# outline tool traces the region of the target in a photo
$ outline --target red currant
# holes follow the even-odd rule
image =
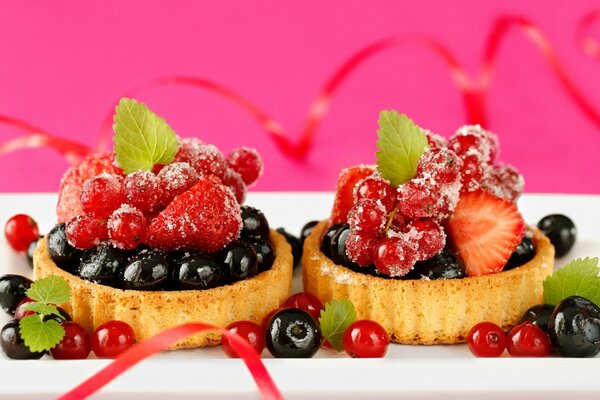
[[[127,175],[124,180],[123,186],[125,195],[128,203],[142,211],[147,211],[151,212],[159,209],[163,195],[162,189],[158,177],[150,171],[144,170],[140,170]]]
[[[447,146],[447,140],[443,137],[435,133],[428,130],[422,129],[422,131],[426,136],[428,143],[430,149],[432,150],[444,148]]]
[[[227,162],[230,168],[239,173],[244,183],[248,186],[250,186],[254,184],[262,174],[263,170],[263,162],[258,152],[254,149],[246,147],[239,147],[241,148],[234,149],[228,157]]]
[[[18,319],[19,320],[29,315],[32,315],[36,313],[34,311],[26,310],[23,309],[23,307],[28,304],[36,301],[34,300],[26,297],[18,304],[15,310],[14,315],[14,319]]]
[[[190,164],[181,162],[176,162],[165,166],[157,175],[163,194],[164,202],[168,204],[172,199],[190,189],[198,180],[198,174],[195,169],[190,166]]]
[[[552,347],[547,333],[537,326],[530,322],[527,321],[513,328],[508,335],[508,339],[507,350],[512,357],[546,357],[550,352]]]
[[[388,181],[377,175],[373,175],[364,179],[357,184],[355,194],[355,201],[357,202],[366,199],[377,201],[377,200],[381,201],[387,212],[389,212],[394,208],[396,200],[396,191],[394,187],[393,189]]]
[[[411,218],[430,218],[435,217],[439,214],[441,206],[441,198],[442,196],[440,184],[429,178],[416,178],[401,186],[399,190],[399,195],[402,199],[399,203],[401,213],[405,216]]]
[[[136,342],[134,330],[126,322],[113,320],[98,326],[91,337],[91,346],[93,351],[98,358],[114,358],[121,353],[126,350]]]
[[[507,345],[507,339],[503,330],[497,325],[491,322],[482,322],[475,325],[470,331],[467,337],[467,344],[472,354],[478,357],[499,357],[504,351]]]
[[[431,219],[412,220],[405,231],[406,239],[407,240],[416,245],[417,253],[417,259],[422,261],[430,258],[442,251],[446,243],[446,235],[442,227],[435,221]]]
[[[228,167],[226,161],[222,153],[216,146],[208,144],[203,144],[198,146],[196,156],[191,165],[200,175],[205,175],[212,174],[222,179]]]
[[[122,249],[133,249],[139,245],[144,238],[147,226],[146,218],[142,212],[135,208],[127,205],[124,205],[114,212],[108,220],[107,224],[109,237],[116,247]]]
[[[22,252],[27,250],[27,249],[31,243],[39,238],[39,231],[37,223],[30,216],[23,214],[18,214],[11,217],[6,223],[4,229],[6,238],[10,246],[16,251]]]
[[[385,228],[387,212],[382,203],[371,199],[364,199],[357,202],[348,214],[348,223],[354,232],[366,235],[377,235]]]
[[[386,331],[381,325],[374,321],[366,320],[357,320],[346,329],[343,338],[344,348],[347,354],[354,358],[379,358],[384,357],[387,352],[389,341],[389,337]]]
[[[197,138],[184,138],[180,140],[180,144],[179,151],[176,156],[175,161],[178,162],[186,162],[193,165],[195,159],[197,158],[201,151],[201,147],[204,143],[203,141]]]
[[[86,330],[78,324],[74,322],[65,322],[61,324],[65,331],[65,335],[59,344],[58,344],[49,351],[54,359],[86,359],[91,351],[91,341],[90,336]]]
[[[416,256],[416,252],[413,245],[398,237],[390,237],[388,238],[383,238],[379,243],[374,254],[373,261],[378,270],[384,274],[392,276],[404,276],[411,270],[417,260]]]
[[[373,262],[373,255],[380,239],[380,236],[372,236],[351,232],[346,239],[345,245],[346,247],[346,252],[348,256],[352,261],[361,266],[370,266]]]
[[[230,332],[238,335],[254,348],[258,354],[262,353],[265,346],[264,335],[263,329],[258,325],[250,321],[238,321],[229,325],[225,328]],[[224,335],[222,337],[222,344],[223,350],[230,358],[239,358],[238,354],[232,346],[228,337]]]
[[[106,218],[115,210],[121,206],[125,201],[125,196],[122,187],[122,179],[115,175],[103,174],[89,179],[83,184],[80,199],[82,208],[85,213],[92,214],[101,219]]]
[[[73,246],[80,249],[87,249],[92,247],[104,240],[108,239],[108,233],[106,224],[89,214],[83,214],[76,217],[66,224],[66,234],[68,242]]]
[[[305,292],[300,292],[289,297],[283,305],[284,308],[298,308],[303,310],[309,313],[317,322],[320,317],[320,313],[324,308],[322,302],[315,296],[309,293]]]
[[[446,148],[440,149],[433,149],[423,154],[419,162],[417,170],[417,175],[423,175],[427,174],[431,177],[437,180],[442,184],[450,184],[457,181],[462,165],[462,160],[452,151]]]
[[[245,200],[246,194],[246,185],[239,174],[232,169],[228,169],[225,173],[223,179],[223,184],[231,189],[235,195],[236,199],[239,204],[243,204]]]

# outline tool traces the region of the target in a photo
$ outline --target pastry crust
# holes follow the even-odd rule
[[[549,241],[539,230],[532,228],[536,254],[532,260],[517,268],[496,274],[447,280],[391,280],[355,272],[343,266],[337,265],[320,251],[321,237],[329,225],[328,221],[321,221],[305,241],[302,261],[304,290],[318,297],[324,303],[333,299],[348,298],[354,303],[358,319],[370,319],[378,322],[389,332],[391,342],[406,344],[451,344],[464,342],[472,326],[483,321],[492,321],[507,331],[518,323],[527,309],[543,302],[543,280],[553,272],[554,258],[554,248]]]
[[[91,332],[100,325],[110,320],[119,320],[127,322],[135,331],[137,342],[142,341],[168,328],[188,322],[204,322],[224,327],[233,322],[243,320],[249,320],[260,324],[263,318],[272,310],[280,306],[291,294],[293,261],[290,245],[282,235],[271,229],[270,236],[276,257],[271,269],[250,278],[230,284],[206,290],[166,291],[146,291],[122,290],[86,281],[59,268],[50,257],[45,238],[40,240],[34,254],[34,278],[38,279],[51,275],[57,275],[65,279],[71,289],[71,298],[68,303],[62,305],[75,321]],[[191,348],[218,345],[221,341],[221,334],[213,331],[196,334],[178,342],[169,349]]]

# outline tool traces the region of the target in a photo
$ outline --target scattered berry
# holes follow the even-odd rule
[[[236,334],[239,336],[254,348],[258,354],[262,353],[265,346],[264,335],[262,328],[258,325],[250,321],[237,321],[227,326],[225,329],[232,333]],[[231,344],[230,339],[224,335],[222,337],[222,344],[223,350],[230,358],[240,358]]]
[[[115,247],[122,249],[134,249],[142,242],[147,228],[146,216],[139,210],[126,204],[113,212],[107,223],[108,235]]]
[[[98,326],[91,337],[91,347],[95,355],[99,358],[114,358],[134,344],[136,340],[134,332],[130,325],[125,322],[113,320]]]
[[[161,205],[161,200],[163,196],[163,192],[161,187],[159,178],[150,171],[144,170],[139,170],[126,176],[123,184],[124,192],[128,204],[142,211],[151,212],[157,211]]]
[[[69,244],[74,247],[80,249],[88,249],[98,244],[102,241],[108,239],[108,233],[106,224],[101,221],[91,214],[81,214],[66,224],[66,236]]]
[[[549,339],[547,333],[532,323],[527,321],[515,327],[508,333],[507,337],[508,341],[507,346],[508,353],[513,357],[546,357],[550,352],[552,347]]]
[[[258,152],[254,149],[246,147],[241,147],[232,151],[226,160],[229,167],[241,175],[243,182],[248,186],[253,185],[263,173],[263,162]]]
[[[374,321],[366,320],[358,320],[351,324],[346,330],[343,336],[344,351],[353,358],[383,358],[387,352],[389,341],[389,337],[386,331],[381,325]]]
[[[277,358],[310,358],[318,351],[322,337],[320,328],[313,318],[308,312],[298,309],[283,309],[274,314],[268,323],[265,335],[265,340],[266,346],[271,354]]]
[[[524,180],[521,174],[511,165],[499,165],[492,170],[483,182],[483,187],[487,190],[496,195],[515,202],[520,196],[523,190],[524,184]]]
[[[10,274],[7,274],[0,277],[0,306],[5,312],[11,316],[13,316],[18,305],[22,301],[26,298],[26,292],[32,283],[31,280],[23,276]]]
[[[307,292],[300,292],[289,297],[283,305],[284,308],[296,308],[301,309],[307,312],[317,321],[319,320],[321,311],[324,307],[321,301],[315,296]]]
[[[548,324],[548,333],[553,344],[558,347],[561,354],[566,357],[593,357],[600,352],[600,308],[592,302],[584,298],[577,296],[572,296],[563,300],[557,305],[550,318]]]
[[[0,346],[7,356],[12,359],[40,359],[44,354],[44,352],[31,352],[29,348],[25,344],[20,333],[19,320],[12,320],[5,325],[0,332]]]
[[[507,338],[503,330],[497,325],[491,322],[482,322],[475,325],[470,331],[467,337],[467,343],[468,347],[473,354],[478,357],[498,357],[503,353],[507,346],[508,342]]]
[[[417,259],[416,252],[412,244],[399,237],[392,237],[384,238],[380,241],[373,257],[373,261],[377,269],[382,273],[393,277],[406,275],[413,267]]]
[[[39,230],[36,222],[30,217],[24,214],[18,214],[11,217],[6,223],[4,228],[5,236],[9,244],[15,251],[22,252],[26,251],[32,241],[39,239]]]
[[[65,335],[59,344],[58,344],[49,351],[54,359],[86,359],[91,351],[91,340],[90,336],[85,329],[78,324],[72,321],[61,323],[65,331]]]
[[[553,214],[544,217],[538,222],[537,227],[549,238],[555,249],[555,253],[556,257],[561,257],[565,255],[570,251],[574,244],[576,239],[577,233],[576,227],[571,219],[564,215],[558,214]]]
[[[115,210],[121,206],[125,201],[125,197],[122,186],[121,178],[115,175],[103,174],[86,181],[83,185],[80,199],[82,208],[85,213],[93,215],[97,218],[101,219],[106,218]]]
[[[354,194],[356,185],[365,178],[373,174],[375,170],[374,166],[359,165],[344,169],[340,173],[338,180],[336,193],[330,220],[335,224],[347,222],[348,213],[354,205]]]

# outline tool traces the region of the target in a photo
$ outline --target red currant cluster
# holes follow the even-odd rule
[[[467,338],[467,344],[472,353],[479,357],[499,357],[506,349],[512,357],[544,357],[548,355],[552,348],[551,343],[546,332],[532,322],[526,321],[515,327],[507,334],[497,325],[491,322],[482,322],[474,326],[471,330]]]

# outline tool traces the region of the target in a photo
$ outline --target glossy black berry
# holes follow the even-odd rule
[[[528,321],[539,327],[543,330],[547,332],[548,330],[548,323],[553,312],[555,308],[553,305],[545,304],[541,304],[532,307],[525,312],[521,320],[521,323]]]
[[[179,289],[186,290],[202,290],[216,287],[222,285],[222,275],[220,266],[216,263],[212,257],[205,255],[191,255],[181,259],[179,267],[177,269],[177,285]]]
[[[258,267],[258,272],[266,271],[270,269],[275,259],[275,254],[272,246],[270,242],[265,240],[258,239],[250,243],[255,251],[257,257]]]
[[[553,345],[557,347],[562,355],[566,357],[594,357],[600,350],[600,308],[592,302],[584,298],[577,296],[572,296],[565,299],[560,303],[556,307],[552,314],[548,323],[548,332]]]
[[[66,224],[62,223],[54,226],[48,234],[47,240],[48,250],[51,258],[59,267],[70,272],[75,272],[78,264],[82,255],[82,251],[75,248],[68,243],[65,230]]]
[[[535,256],[536,252],[535,247],[532,240],[526,236],[525,236],[521,242],[517,247],[509,259],[507,263],[503,269],[504,271],[512,269],[520,266],[532,260]]]
[[[81,278],[99,284],[116,287],[120,287],[120,277],[126,263],[126,259],[121,251],[115,248],[107,242],[103,242],[98,245],[84,252],[79,265],[78,274]]]
[[[540,230],[547,236],[555,248],[555,257],[561,257],[567,254],[573,246],[575,242],[577,233],[576,228],[572,220],[565,215],[557,214],[553,214],[545,217],[540,220],[537,225]]]
[[[24,342],[20,334],[19,320],[12,320],[5,325],[0,332],[0,345],[2,349],[9,358],[22,360],[25,359],[40,359],[44,354],[44,352],[31,352]]]
[[[423,277],[434,280],[441,279],[459,279],[467,276],[465,267],[462,259],[448,249],[446,249],[436,255],[426,260],[417,262],[414,267],[403,279],[422,279]]]
[[[287,242],[291,245],[294,261],[294,266],[299,265],[302,256],[303,250],[302,243],[300,239],[286,231],[284,228],[281,227],[277,229],[277,232],[281,234],[285,237]]]
[[[303,310],[292,308],[288,308],[275,313],[271,318],[267,325],[265,333],[265,344],[271,354],[277,358],[310,358],[318,351],[322,336],[320,328],[310,314]]]
[[[345,224],[332,224],[325,232],[321,240],[321,252],[326,256],[330,258],[332,257],[332,240],[334,237],[341,229],[349,227],[349,225]]]
[[[353,263],[346,253],[346,240],[351,231],[350,226],[345,226],[336,233],[331,240],[331,260],[335,263],[339,265],[343,265],[348,266]]]
[[[31,242],[28,247],[26,251],[26,256],[28,263],[29,266],[33,268],[33,258],[39,239],[43,238],[43,236],[41,236],[37,239]]]
[[[264,214],[259,210],[253,207],[247,206],[241,206],[242,230],[240,236],[245,239],[250,238],[260,238],[268,240],[269,238],[269,224]]]
[[[227,245],[225,249],[222,250],[219,257],[221,261],[223,272],[226,278],[232,281],[242,280],[255,275],[258,273],[258,258],[255,251],[251,245],[247,243],[239,241],[235,241]]]
[[[32,282],[31,280],[23,276],[10,274],[0,277],[0,307],[7,313],[12,316],[13,316],[17,306],[26,296],[25,292],[28,290]]]
[[[171,262],[165,253],[158,250],[149,250],[141,252],[130,260],[123,273],[123,288],[126,290],[136,290],[153,291],[167,289],[170,282],[169,278],[171,267]]]
[[[308,222],[302,227],[300,235],[300,239],[302,244],[303,244],[306,238],[310,235],[314,228],[319,222],[319,221],[314,220]]]

